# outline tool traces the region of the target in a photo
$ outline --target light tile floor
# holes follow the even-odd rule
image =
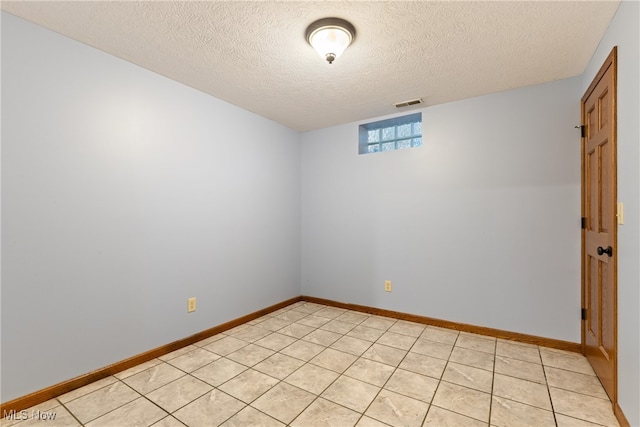
[[[201,426],[474,426],[516,427],[521,426],[618,426],[608,398],[585,358],[578,354],[413,323],[305,302],[298,302],[251,322],[53,399],[24,413],[29,419],[20,421],[3,419],[1,426],[153,426],[158,427]],[[55,419],[43,420],[55,414]]]

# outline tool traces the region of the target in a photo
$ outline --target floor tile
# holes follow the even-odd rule
[[[307,316],[307,314],[296,311],[291,310],[276,316],[277,318],[292,322],[295,322]]]
[[[362,313],[352,311],[348,311],[343,313],[335,319],[342,321],[350,323],[359,324],[365,320],[369,317],[369,315]]]
[[[275,351],[279,351],[297,341],[297,339],[287,335],[281,334],[276,332],[261,339],[256,341],[255,344],[268,349]]]
[[[330,370],[311,364],[306,364],[286,378],[285,382],[317,395],[321,394],[335,379],[339,377],[339,374]]]
[[[247,329],[253,325],[249,325],[246,323],[244,323],[230,329],[226,330],[222,333],[226,335],[234,335]]]
[[[293,323],[290,325],[286,326],[278,331],[278,333],[299,339],[307,335],[312,332],[315,328],[305,325],[298,323]]]
[[[506,376],[499,374],[494,375],[493,395],[499,397],[533,406],[550,411],[552,410],[548,389],[546,385],[512,377]]]
[[[274,354],[274,351],[254,344],[250,344],[240,349],[228,355],[227,354],[227,358],[247,366],[251,367],[269,357]]]
[[[247,367],[243,365],[226,358],[221,358],[193,372],[192,375],[213,386],[217,387],[232,378],[239,374],[247,369]]]
[[[251,369],[249,369],[241,373],[232,379],[220,386],[219,389],[232,396],[246,403],[250,403],[279,382],[279,380],[267,375]]]
[[[303,411],[290,425],[294,427],[315,427],[328,426],[345,427],[354,426],[359,419],[361,415],[356,412],[334,403],[325,399],[319,398]]]
[[[537,347],[530,347],[502,341],[498,341],[496,347],[496,355],[502,356],[534,363],[541,364],[540,353]]]
[[[231,336],[227,336],[223,338],[205,346],[204,349],[212,352],[222,356],[225,356],[249,344],[245,341],[241,340]]]
[[[387,331],[378,339],[376,343],[405,350],[409,350],[413,345],[416,342],[417,338],[410,336]]]
[[[162,361],[167,361],[192,351],[199,348],[193,345],[189,345],[159,357],[157,358]]]
[[[445,360],[435,358],[415,353],[409,352],[405,357],[399,366],[399,368],[438,379],[440,379],[447,363]]]
[[[331,345],[331,349],[332,348],[357,356],[361,355],[370,347],[372,343],[368,341],[354,337],[348,336],[344,336]]]
[[[379,337],[383,335],[385,331],[380,329],[373,328],[361,325],[358,325],[346,334],[348,336],[357,338],[371,342],[376,341]]]
[[[533,423],[538,427],[555,427],[555,419],[553,413],[545,410],[499,397],[493,396],[492,400],[491,417],[490,422],[492,426],[501,427],[530,427]]]
[[[491,401],[491,395],[486,393],[442,381],[439,385],[435,395],[432,401],[432,405],[445,409],[488,423]]]
[[[338,320],[331,320],[325,324],[320,327],[320,329],[325,330],[331,331],[340,334],[345,334],[347,333],[356,326],[352,323],[342,321]]]
[[[363,353],[362,357],[367,359],[376,361],[387,364],[392,366],[397,367],[407,353],[405,350],[403,350],[378,344],[374,344],[364,353]]]
[[[384,389],[392,391],[396,393],[429,403],[431,402],[439,382],[438,380],[422,375],[400,369],[397,369],[385,385],[384,384]]]
[[[315,330],[302,338],[303,340],[307,341],[327,347],[329,346],[343,336],[337,333],[320,329],[315,329]]]
[[[214,390],[206,394],[184,407],[175,412],[173,416],[185,424],[190,427],[207,427],[218,426],[244,408],[245,404],[239,400],[234,398],[219,390]]]
[[[291,309],[294,310],[299,311],[307,314],[311,314],[316,312],[324,308],[326,306],[322,305],[313,303],[306,302],[302,302],[302,304],[297,305]]]
[[[386,318],[379,316],[371,316],[364,321],[359,325],[377,329],[385,331],[389,329],[396,322],[394,319]]]
[[[155,403],[167,412],[171,413],[191,402],[208,392],[212,390],[212,386],[204,382],[189,375],[180,378],[148,394],[146,397]]]
[[[429,326],[423,332],[419,338],[423,339],[444,344],[453,345],[456,341],[458,337],[459,333],[456,331],[433,327]]]
[[[490,335],[487,335],[475,333],[464,331],[460,331],[459,334],[460,336],[464,336],[477,340],[487,340],[495,343],[498,339]]]
[[[358,422],[355,427],[389,427],[389,425],[387,424],[374,419],[367,416],[363,416]]]
[[[185,427],[184,424],[172,416],[168,416],[153,424],[152,427]]]
[[[338,317],[346,312],[346,310],[337,308],[330,307],[326,307],[314,313],[315,317],[316,316],[322,317],[330,319],[334,319]]]
[[[461,333],[456,341],[455,346],[483,352],[493,354],[495,353],[496,345],[496,339],[487,339],[476,337]]]
[[[356,356],[336,350],[328,347],[308,362],[339,373],[344,372],[357,358]]]
[[[252,343],[270,334],[272,332],[263,328],[249,325],[248,327],[236,333],[232,334],[233,337],[245,341]]]
[[[601,424],[591,423],[584,420],[580,420],[575,418],[555,413],[556,422],[558,427],[601,427]]]
[[[453,348],[453,345],[420,339],[419,338],[413,346],[410,351],[412,352],[446,360],[448,360]]]
[[[490,371],[493,371],[494,367],[494,360],[495,356],[492,354],[469,349],[461,347],[454,347],[449,359],[452,362],[474,367]]]
[[[425,420],[423,424],[424,427],[487,427],[486,423],[437,407],[432,405],[429,409]]]
[[[362,358],[360,358],[350,366],[344,373],[344,375],[375,385],[375,386],[382,387],[393,373],[395,369],[394,367],[378,362]]]
[[[363,413],[376,396],[380,388],[346,376],[341,376],[327,389],[322,393],[322,397],[353,410]]]
[[[550,350],[541,347],[540,350],[543,365],[572,371],[589,375],[595,375],[593,370],[586,357],[578,353],[560,351],[558,350]]]
[[[542,365],[509,358],[502,356],[496,356],[495,361],[495,372],[505,375],[545,384],[546,382]]]
[[[490,393],[492,389],[493,373],[485,370],[465,365],[458,364],[453,362],[449,362],[442,377],[442,380],[459,385],[485,392]]]
[[[309,342],[299,340],[290,345],[282,350],[281,349],[281,353],[304,361],[308,361],[310,360],[325,349],[323,346]]]
[[[134,375],[158,364],[162,363],[162,361],[158,359],[154,359],[135,366],[124,371],[118,373],[113,376],[111,381],[111,382],[115,381],[113,378],[114,377],[121,380],[130,376]],[[68,395],[75,392],[69,392]]]
[[[103,415],[140,397],[140,395],[122,382],[119,381],[76,399],[65,404],[66,408],[82,423],[85,424]]]
[[[83,396],[91,393],[104,387],[114,384],[118,380],[114,377],[110,376],[92,383],[62,395],[57,398],[61,403],[65,404],[73,400]],[[148,364],[150,365],[142,364],[147,368],[154,366],[154,364]],[[133,373],[140,372],[134,370]]]
[[[595,376],[554,368],[548,366],[544,368],[549,386],[563,389],[603,399],[608,399],[608,396],[598,378]]]
[[[119,408],[100,417],[85,425],[88,427],[110,427],[117,426],[121,427],[132,426],[150,426],[168,415],[166,412],[159,408],[148,400],[142,397],[120,407]]]
[[[161,363],[139,373],[124,379],[123,382],[135,390],[139,393],[144,395],[185,375],[186,373],[166,363]]]
[[[247,406],[224,423],[221,425],[224,427],[245,427],[249,426],[272,427],[283,427],[286,425],[250,406]]]
[[[296,417],[315,399],[315,395],[291,385],[281,382],[253,402],[252,406],[286,424],[288,424]]]
[[[329,322],[331,319],[323,317],[321,317],[313,315],[311,315],[299,320],[297,323],[315,328],[317,328]]]
[[[554,410],[557,413],[599,424],[607,426],[618,426],[617,420],[611,408],[611,401],[560,389],[554,387],[550,387],[551,398]]]
[[[253,367],[253,369],[282,380],[303,365],[305,362],[295,358],[278,353],[276,353]]]
[[[417,323],[399,320],[394,325],[389,328],[389,332],[392,332],[410,336],[416,338],[417,338],[423,333],[426,328],[426,325]]]
[[[223,423],[227,426],[310,426],[321,425],[385,427],[390,425],[459,426],[486,426],[490,422],[492,427],[527,425],[569,427],[577,426],[618,425],[605,392],[586,359],[581,354],[475,334],[300,301],[269,314],[38,405],[34,409],[57,412],[56,426],[79,426],[76,416],[91,427],[100,425],[173,427],[214,426]],[[1,427],[27,427],[45,425],[34,419],[22,421],[0,420]]]
[[[197,342],[192,345],[199,347],[204,347],[212,343],[220,340],[226,337],[228,335],[222,334],[217,334],[210,337]]]
[[[285,327],[293,323],[292,321],[282,319],[273,317],[262,322],[254,326],[272,331],[276,331]]]
[[[167,363],[185,372],[189,373],[214,361],[220,358],[221,356],[206,350],[195,347],[197,349],[167,361]]]
[[[391,426],[405,427],[417,427],[421,426],[430,405],[426,403],[383,389],[378,395],[365,413],[369,417],[379,420]]]

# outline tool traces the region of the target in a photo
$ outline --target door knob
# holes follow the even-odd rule
[[[608,257],[612,257],[613,250],[611,246],[609,246],[605,249],[601,247],[598,247],[597,250],[598,255],[608,254]]]

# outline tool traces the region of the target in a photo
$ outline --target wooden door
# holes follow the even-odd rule
[[[583,324],[583,350],[613,403],[617,402],[617,221],[616,110],[616,48],[614,48],[582,99],[583,136],[582,141],[582,179],[583,239],[582,252],[584,317]]]

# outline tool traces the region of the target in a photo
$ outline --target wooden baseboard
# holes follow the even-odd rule
[[[569,351],[581,353],[581,344],[520,333],[507,331],[491,328],[471,325],[405,313],[336,301],[320,298],[308,296],[301,296],[302,300],[315,303],[367,313],[382,316],[440,327],[484,335],[520,342]]]
[[[235,327],[302,300],[299,296],[281,302],[266,308],[219,325],[197,333],[193,335],[156,348],[94,371],[35,392],[25,396],[0,404],[0,415],[13,411],[20,411],[44,402],[78,388],[164,355]]]
[[[624,414],[618,403],[617,402],[613,404],[613,408],[614,414],[616,417],[620,426],[621,427],[629,427],[631,426],[628,420]]]

